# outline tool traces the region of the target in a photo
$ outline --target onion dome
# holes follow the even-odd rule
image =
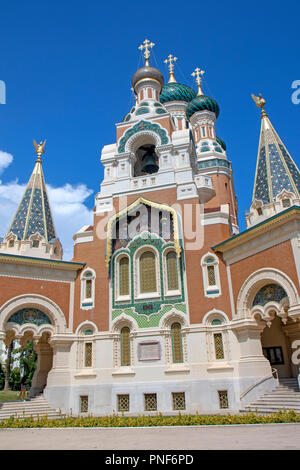
[[[170,82],[164,86],[161,92],[160,97],[160,102],[163,103],[174,101],[184,101],[188,103],[196,97],[196,92],[190,87],[186,85],[175,82]]]
[[[164,80],[163,76],[159,70],[153,67],[145,65],[145,66],[137,70],[134,74],[132,78],[132,83],[133,89],[141,80],[150,79],[154,80],[160,83],[161,87],[161,89],[164,85]]]
[[[189,118],[194,114],[197,112],[202,111],[207,111],[214,112],[217,118],[219,115],[220,109],[218,103],[212,98],[208,97],[204,95],[197,95],[197,97],[192,100],[189,104],[186,111],[187,117]]]
[[[226,146],[225,142],[221,139],[222,138],[216,137],[216,140],[220,145],[223,149],[224,150],[226,151]]]

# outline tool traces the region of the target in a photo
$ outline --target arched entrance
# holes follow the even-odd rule
[[[264,327],[261,336],[261,343],[264,356],[269,360],[271,367],[277,370],[279,378],[289,378],[297,375],[297,368],[292,362],[292,345],[293,337],[297,336],[299,327],[296,321],[288,317],[289,303],[289,298],[284,288],[278,284],[274,283],[267,283],[256,292],[252,304],[252,314]]]
[[[1,327],[1,337],[8,348],[12,341],[17,341],[23,351],[29,340],[32,342],[34,351],[37,355],[37,363],[35,372],[32,378],[30,391],[29,392],[29,397],[35,396],[42,392],[47,384],[48,373],[52,369],[53,359],[53,350],[50,344],[50,340],[56,330],[55,324],[55,320],[49,309],[39,305],[26,303],[20,308],[20,302],[12,302],[0,313]],[[26,377],[26,363],[23,362],[20,372],[22,377]],[[11,309],[8,307],[17,303],[17,307]]]

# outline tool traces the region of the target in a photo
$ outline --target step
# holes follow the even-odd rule
[[[245,410],[247,412],[270,412],[275,413],[281,410],[282,411],[284,411],[284,409],[287,411],[293,410],[298,413],[300,412],[300,408],[287,406],[283,407],[279,407],[265,406],[267,407],[259,406],[252,406],[250,407],[246,407]]]

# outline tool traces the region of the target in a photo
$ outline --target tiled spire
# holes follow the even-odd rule
[[[271,203],[276,201],[276,197],[284,190],[295,194],[295,199],[299,199],[300,195],[300,174],[297,166],[288,152],[285,146],[276,132],[264,110],[264,100],[260,97],[256,103],[262,110],[261,119],[261,129],[258,153],[256,172],[253,195],[253,200],[261,200],[263,205]]]
[[[38,156],[31,176],[21,201],[18,207],[11,224],[6,235],[12,233],[17,236],[17,240],[29,240],[30,236],[38,232],[45,240],[46,243],[50,243],[52,239],[56,239],[56,235],[45,183],[42,167],[41,154],[44,153],[43,147],[45,143],[37,145],[35,142],[36,152]]]

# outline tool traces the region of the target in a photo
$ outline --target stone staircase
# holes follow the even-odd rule
[[[279,378],[279,385],[271,392],[265,394],[254,402],[244,407],[246,408],[239,410],[242,412],[255,412],[265,414],[275,413],[285,408],[287,410],[294,410],[300,414],[300,393],[297,378]]]
[[[50,406],[42,394],[26,401],[4,402],[0,403],[0,420],[2,421],[7,419],[12,416],[20,418],[28,417],[32,416],[33,418],[42,417],[48,416],[49,419],[61,419],[64,415],[60,411],[55,409]]]

